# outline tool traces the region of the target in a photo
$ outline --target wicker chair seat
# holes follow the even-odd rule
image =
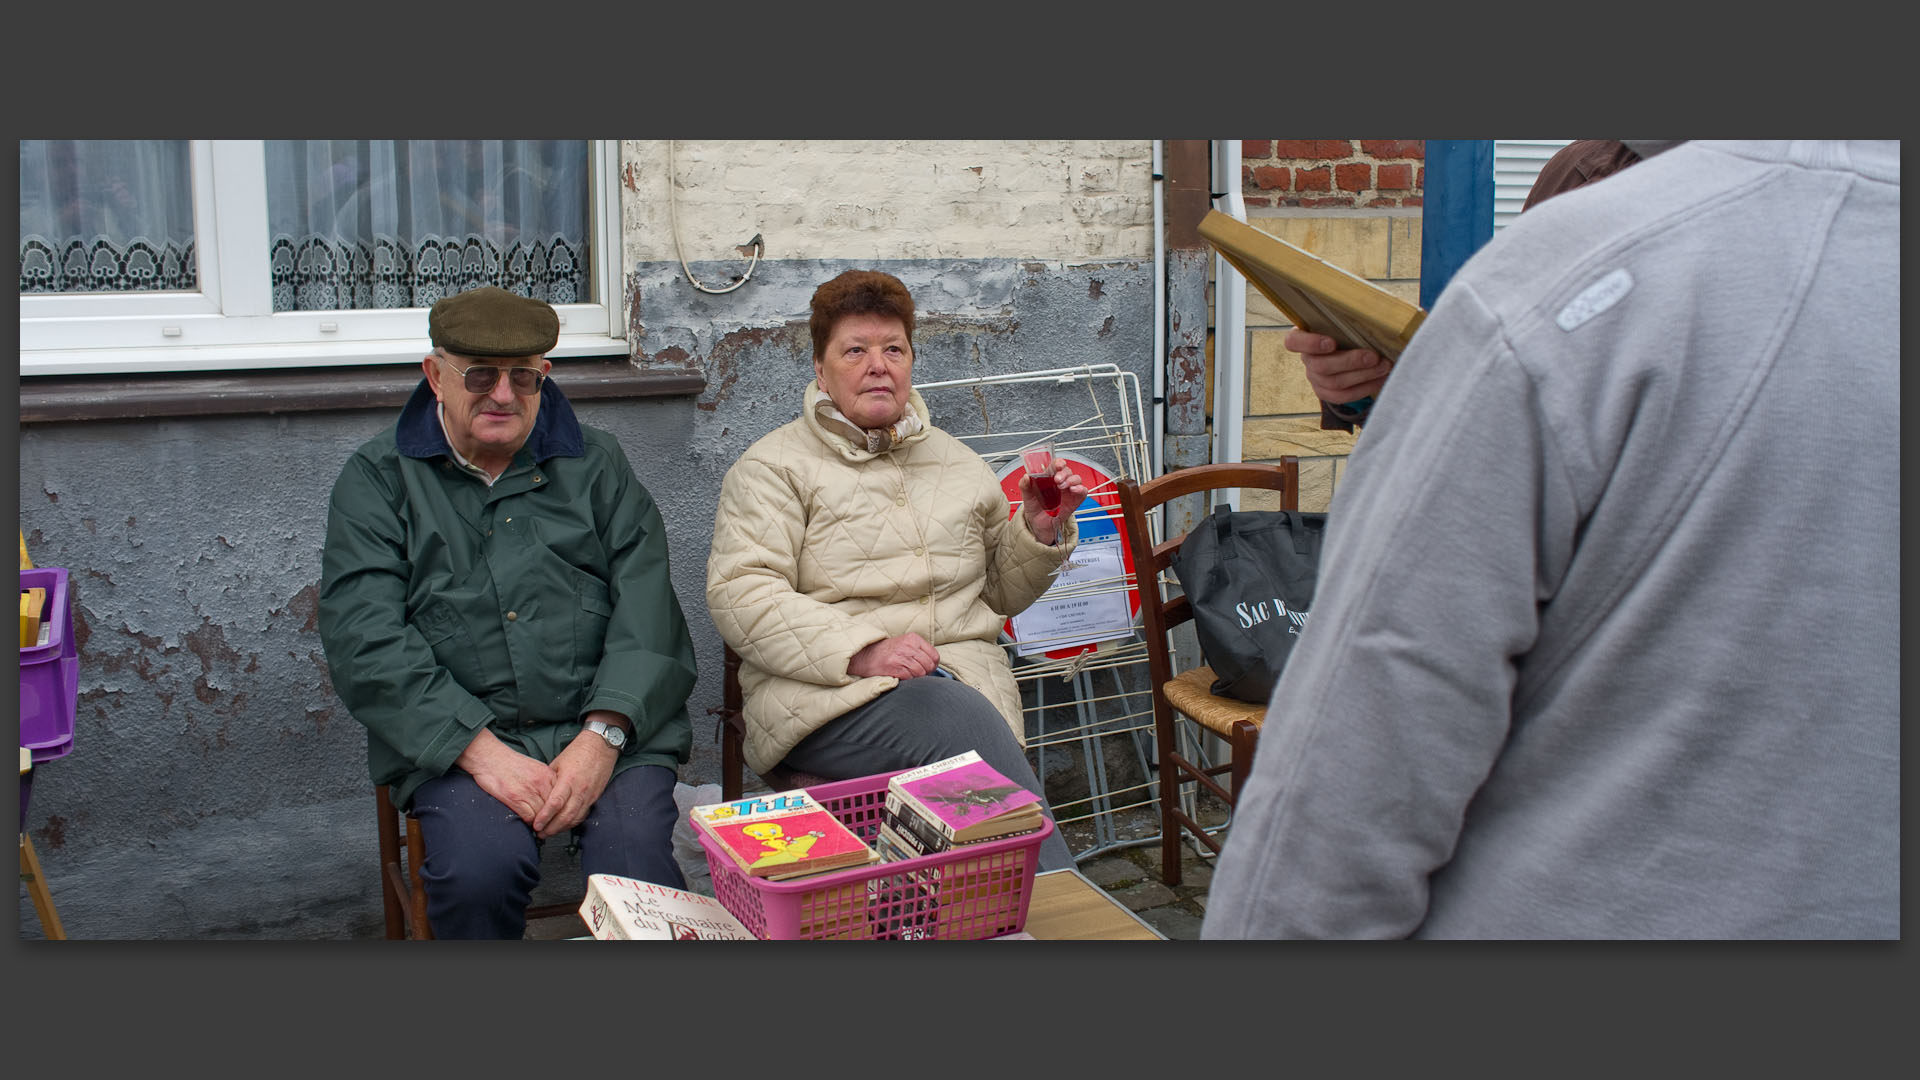
[[[1170,705],[1211,731],[1229,737],[1236,721],[1248,721],[1257,727],[1262,724],[1268,705],[1245,702],[1212,694],[1210,688],[1217,676],[1209,666],[1198,666],[1182,672],[1162,685],[1163,694]]]

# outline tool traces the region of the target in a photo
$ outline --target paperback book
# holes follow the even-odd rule
[[[758,940],[753,933],[715,898],[630,878],[608,874],[592,874],[588,879],[586,895],[578,912],[593,937],[602,940]]]
[[[878,859],[872,848],[804,789],[795,790],[693,807],[689,815],[692,824],[749,876],[779,880],[863,865]]]
[[[1398,359],[1423,321],[1427,312],[1360,276],[1216,209],[1204,216],[1198,228],[1200,235],[1297,327],[1331,337],[1343,348],[1368,347],[1389,360]]]
[[[883,858],[916,858],[947,853],[958,847],[1039,831],[1041,824],[1039,813],[1015,816],[1004,821],[1005,831],[988,833],[969,840],[957,841],[946,836],[934,822],[890,800],[882,806],[878,839],[886,839],[893,850],[902,853],[898,857],[876,842],[876,848]]]
[[[995,838],[1038,827],[1041,818],[1040,797],[1007,778],[982,760],[976,751],[969,752],[896,775],[889,780],[886,804],[902,821],[912,814],[931,824],[941,838],[955,844]]]

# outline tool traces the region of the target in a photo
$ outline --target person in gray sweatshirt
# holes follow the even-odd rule
[[[1332,506],[1314,613],[1279,682],[1211,889],[1203,938],[1895,938],[1899,937],[1899,143],[1794,141],[1633,144],[1647,158],[1629,170],[1533,207],[1473,256],[1442,293],[1378,401]],[[1845,426],[1831,424],[1835,393],[1845,393]]]

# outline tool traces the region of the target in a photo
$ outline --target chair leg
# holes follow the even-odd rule
[[[1156,739],[1161,827],[1161,870],[1163,883],[1170,888],[1179,886],[1182,881],[1180,847],[1182,826],[1175,813],[1180,786],[1174,751],[1176,736],[1174,719],[1166,705],[1157,702],[1155,710]]]
[[[19,833],[20,843],[19,857],[21,879],[27,886],[45,937],[49,940],[66,940],[64,929],[53,903],[46,880],[29,837],[24,831]]]
[[[722,799],[729,801],[739,799],[742,793],[744,764],[740,732],[723,720],[720,724],[721,734],[721,777]]]
[[[1230,740],[1231,751],[1233,755],[1230,786],[1231,797],[1228,801],[1230,806],[1237,805],[1243,786],[1249,776],[1260,729],[1246,720],[1239,720],[1234,723]]]
[[[743,749],[744,723],[744,697],[739,675],[742,660],[730,646],[723,646],[723,674],[721,715],[722,759],[722,798],[729,800],[738,799],[742,793],[744,764]]]
[[[380,785],[375,787],[376,817],[381,857],[380,874],[380,889],[383,902],[386,939],[399,940],[406,938],[403,907],[400,898],[401,883],[395,880],[399,872],[399,836],[398,813],[390,803],[386,786]]]
[[[434,936],[427,915],[427,896],[421,874],[424,858],[424,844],[419,820],[410,818],[406,820],[405,839],[407,855],[406,877],[409,884],[409,907],[412,914],[410,929],[412,938],[416,940],[433,940]]]

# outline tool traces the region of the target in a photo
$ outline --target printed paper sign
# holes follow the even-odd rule
[[[1125,590],[1121,540],[1116,531],[1098,535],[1082,535],[1074,551],[1046,593],[1028,609],[1012,618],[1017,655],[1028,656],[1062,648],[1131,636],[1133,623],[1130,604]]]

